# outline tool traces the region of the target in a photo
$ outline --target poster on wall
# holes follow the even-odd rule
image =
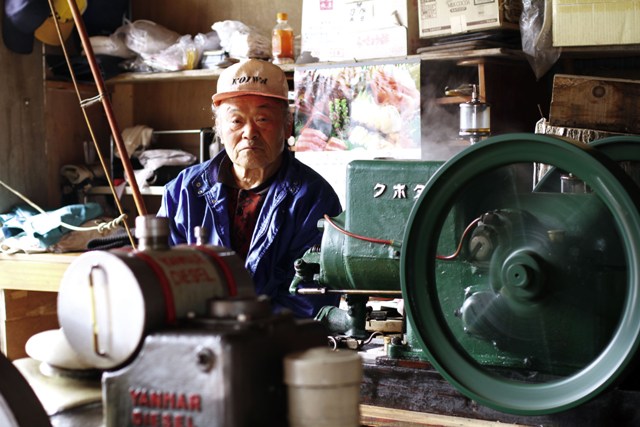
[[[362,63],[345,65],[297,67],[294,73],[294,100],[295,104],[294,123],[295,142],[292,148],[300,160],[317,170],[334,186],[344,205],[346,170],[349,161],[359,159],[389,158],[402,159],[419,159],[421,151],[420,140],[421,129],[420,106],[420,60],[407,60],[402,62],[384,63]]]

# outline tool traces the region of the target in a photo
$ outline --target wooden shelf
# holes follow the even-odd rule
[[[292,73],[297,68],[319,68],[352,64],[375,63],[390,63],[411,60],[455,60],[475,58],[497,57],[502,58],[515,58],[522,59],[523,55],[521,51],[503,48],[489,48],[458,51],[445,49],[398,57],[389,57],[374,59],[296,64],[283,64],[279,66],[287,73]],[[106,81],[106,85],[128,84],[169,81],[173,82],[203,80],[216,80],[224,69],[196,69],[173,72],[134,72],[121,74]]]
[[[45,80],[45,88],[49,90],[75,91],[75,87],[71,81],[59,80]],[[97,92],[96,85],[92,83],[79,83],[77,86],[79,91],[82,93],[87,93],[94,94]]]
[[[462,59],[467,60],[472,60],[482,58],[492,58],[515,59],[521,60],[526,58],[524,54],[521,50],[498,47],[494,48],[458,50],[447,48],[443,45],[441,50],[435,50],[419,53],[420,60],[454,60],[459,61]]]
[[[132,72],[121,74],[110,79],[105,82],[108,85],[127,83],[159,82],[168,80],[173,81],[196,80],[206,80],[217,79],[222,70],[216,69],[197,69],[195,70],[189,70],[173,72]]]
[[[171,72],[134,72],[121,74],[104,82],[108,85],[131,83],[157,82],[168,81],[173,81],[177,82],[182,81],[209,80],[216,80],[224,69],[195,69],[190,70]],[[294,72],[295,64],[284,64],[279,66],[286,72]]]
[[[454,96],[450,96],[448,97],[444,97],[438,98],[435,100],[437,104],[442,105],[448,105],[465,103],[470,101],[472,97]]]

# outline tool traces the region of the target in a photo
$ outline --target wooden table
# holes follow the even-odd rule
[[[57,293],[62,277],[68,266],[79,254],[47,254],[0,254],[0,349],[11,361],[26,356],[24,346],[29,337],[42,331],[59,327],[57,316]]]
[[[522,424],[514,424],[443,415],[419,412],[375,406],[361,404],[360,406],[361,420],[361,427],[422,427],[426,426],[453,427],[500,427],[523,426]]]

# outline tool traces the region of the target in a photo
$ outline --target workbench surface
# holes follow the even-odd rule
[[[57,294],[61,280],[69,265],[80,253],[55,254],[51,253],[31,254],[0,254],[0,349],[11,361],[27,356],[24,347],[27,340],[33,335],[42,331],[59,327],[57,316]]]
[[[24,290],[57,292],[63,275],[69,265],[80,253],[52,254],[54,253],[32,254],[21,254],[0,254],[0,289]]]

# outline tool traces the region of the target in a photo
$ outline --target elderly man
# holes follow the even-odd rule
[[[218,79],[217,90],[212,99],[215,118],[215,130],[225,149],[209,161],[186,169],[165,187],[159,215],[169,217],[171,226],[170,244],[195,243],[197,238],[193,229],[199,225],[209,232],[207,243],[230,248],[245,259],[245,265],[253,277],[257,293],[270,296],[275,312],[285,309],[291,310],[296,317],[313,317],[323,305],[335,305],[339,300],[334,296],[296,296],[289,294],[288,289],[294,274],[293,263],[310,247],[321,242],[321,233],[317,228],[317,222],[325,214],[334,216],[341,212],[340,202],[334,190],[320,175],[296,159],[285,143],[292,133],[292,118],[288,108],[288,85],[284,72],[277,66],[265,61],[251,59],[236,64],[224,70]]]

